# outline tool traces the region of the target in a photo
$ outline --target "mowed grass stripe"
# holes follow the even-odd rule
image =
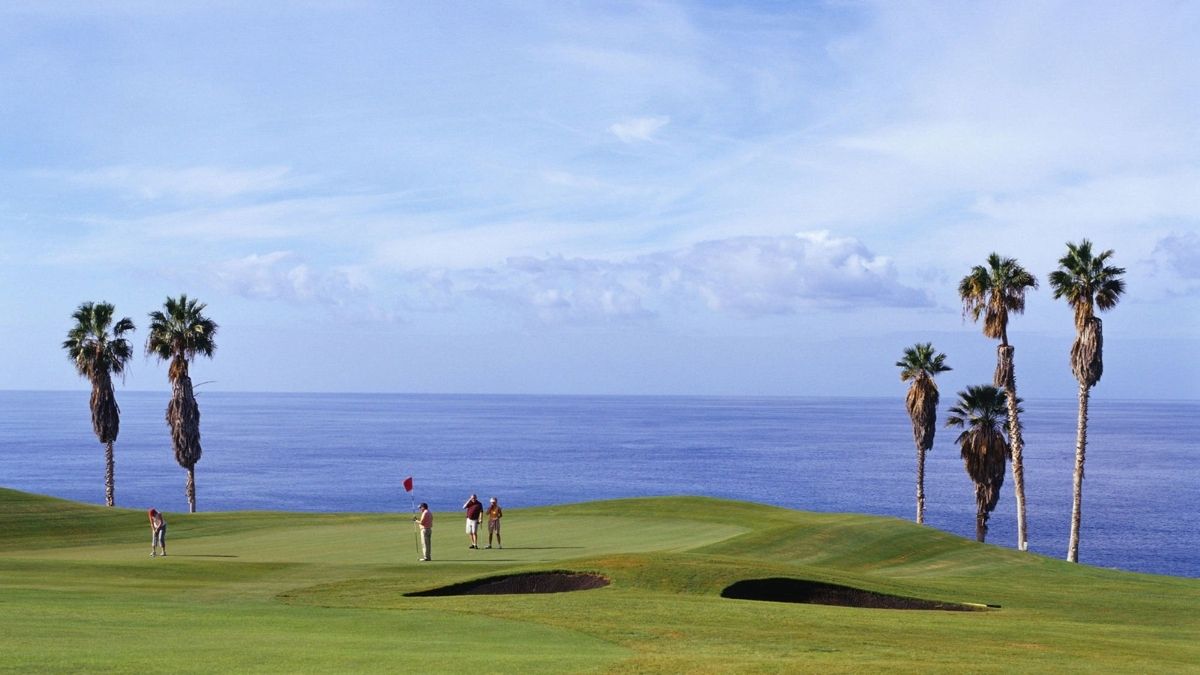
[[[241,602],[232,598],[218,604],[109,598],[104,600],[38,596],[35,602],[26,602],[21,622],[5,626],[5,653],[0,659],[5,669],[72,672],[422,672],[460,669],[487,672],[550,672],[599,670],[629,655],[626,649],[576,631],[503,618],[425,610],[394,612],[328,609],[300,611],[282,604]],[[538,644],[537,651],[512,652],[512,645]]]

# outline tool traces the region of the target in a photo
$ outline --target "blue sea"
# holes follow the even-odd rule
[[[199,510],[410,511],[411,501],[401,486],[405,476],[414,476],[416,500],[429,502],[436,511],[455,511],[469,493],[496,497],[509,508],[645,495],[708,495],[813,511],[862,513],[913,519],[915,507],[915,453],[909,420],[901,398],[812,398],[287,394],[201,392],[203,456],[196,469]],[[1200,493],[1200,402],[1118,401],[1092,398],[1079,560],[1090,565],[1200,578],[1200,521],[1194,508]],[[87,392],[9,392],[0,392],[0,486],[103,504],[103,450],[91,431]],[[1025,452],[1030,550],[1050,556],[1066,557],[1076,422],[1075,400],[1026,401]],[[186,511],[185,472],[175,463],[163,417],[167,392],[117,392],[123,418],[116,448],[116,494],[118,506]],[[974,536],[974,495],[949,429],[940,429],[926,465],[927,525],[970,538]],[[989,543],[1015,547],[1015,512],[1010,473],[990,524]]]

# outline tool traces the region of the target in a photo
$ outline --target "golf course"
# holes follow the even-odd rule
[[[145,510],[98,507],[0,488],[0,671],[79,672],[931,672],[1196,672],[1200,667],[1200,580],[1101,569],[971,541],[906,521],[863,515],[802,512],[748,503],[691,497],[629,499],[505,511],[502,549],[469,550],[460,513],[435,511],[432,562],[418,562],[411,514],[333,514],[265,512],[167,513],[169,556],[152,558]],[[459,594],[474,582],[499,577],[520,580],[538,572],[594,580],[599,587],[575,592]],[[809,582],[859,589],[900,603],[927,601],[940,609],[900,609],[795,602]],[[513,589],[537,590],[537,584],[511,583]]]

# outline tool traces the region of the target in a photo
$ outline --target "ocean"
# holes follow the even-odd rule
[[[864,513],[912,520],[915,510],[915,449],[902,398],[793,398],[224,393],[199,389],[204,454],[196,469],[199,510],[410,511],[412,502],[401,486],[405,477],[414,476],[414,496],[438,511],[456,511],[470,493],[497,498],[508,508],[649,495],[706,495],[815,511]],[[1200,402],[1118,401],[1092,397],[1079,561],[1089,565],[1200,578],[1200,524],[1194,505],[1200,494]],[[103,504],[103,449],[91,431],[87,392],[24,392],[0,391],[0,486]],[[1076,400],[1027,400],[1023,418],[1030,550],[1050,556],[1066,557],[1076,422]],[[186,511],[185,472],[175,463],[163,415],[168,393],[117,391],[123,420],[116,448],[116,497],[118,506]],[[974,495],[955,444],[956,430],[940,428],[926,463],[926,525],[970,538],[974,536]],[[988,543],[1015,548],[1015,507],[1010,473],[990,525]]]

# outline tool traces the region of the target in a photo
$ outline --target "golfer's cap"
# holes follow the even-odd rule
[[[490,500],[490,502],[495,502],[498,500],[494,497],[491,497]]]

